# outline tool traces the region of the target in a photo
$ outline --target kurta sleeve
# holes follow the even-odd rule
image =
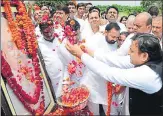
[[[94,53],[94,57],[98,58],[96,59],[101,59],[101,61],[104,60],[107,55],[114,55],[112,54],[116,55],[123,56],[127,55],[132,41],[131,38],[132,36],[133,38],[134,34],[130,34],[126,39],[120,48],[115,51],[111,52],[106,53],[108,54],[100,55],[102,54],[100,49],[100,51],[98,50],[97,49]]]
[[[129,68],[133,68],[134,66],[134,65],[130,63],[130,56],[129,55],[125,56],[119,56],[114,54],[110,55],[107,55],[107,53],[105,54],[104,52],[103,55],[101,51],[99,54],[100,55],[101,53],[101,56],[99,57],[95,57],[95,59],[99,60],[105,63],[107,63],[107,65],[109,65],[111,67],[115,67],[127,69]]]
[[[128,51],[129,49],[132,41],[131,38],[134,35],[132,34],[128,36],[125,41],[120,48],[115,51],[107,52],[102,51],[104,50],[98,49],[94,52],[94,58],[106,63],[108,63],[109,66],[112,66],[122,68],[130,68],[134,66],[130,63],[130,59],[128,55],[127,57]]]
[[[103,78],[111,82],[125,86],[127,86],[133,88],[139,89],[145,92],[150,94],[158,91],[161,87],[162,86],[161,79],[155,72],[148,67],[149,66],[144,65],[140,67],[128,69],[123,69],[112,67],[110,67],[106,64],[93,58],[87,54],[84,53],[81,58],[83,63],[92,71],[98,75],[99,75],[99,78]]]

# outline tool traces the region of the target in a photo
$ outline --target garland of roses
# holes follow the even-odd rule
[[[61,41],[62,42],[68,35],[68,38],[67,39],[71,42],[69,43],[74,44],[74,39],[75,31],[73,31],[71,27],[69,25],[65,26],[62,25],[63,29],[64,27],[64,32],[63,30],[64,34],[63,37]],[[112,97],[113,88],[112,90],[112,84],[113,83],[109,82],[107,84],[107,89],[108,97],[107,95],[108,106],[106,115],[109,116],[110,116],[111,107]],[[73,67],[69,68],[68,69],[69,74],[71,74],[71,75],[75,73],[76,72],[77,64],[79,64],[75,61],[71,61],[69,65],[73,64]],[[86,54],[87,52],[87,50],[86,52],[85,47],[86,46],[82,45],[80,47]],[[78,45],[83,44],[81,43],[85,43],[85,40],[81,41],[79,41]],[[74,25],[75,22],[71,21],[70,24],[73,25]],[[81,62],[78,60],[76,60],[80,62],[79,63]]]
[[[63,108],[59,108],[59,106],[55,111],[48,114],[45,116],[60,116],[64,115],[62,116],[71,115],[69,116],[73,115],[71,116],[80,115],[78,116],[83,115],[93,116],[93,113],[89,110],[87,109],[89,108],[84,108],[84,109],[79,111],[73,112]]]
[[[112,84],[113,83],[109,82],[107,84],[107,90],[108,96],[107,97],[108,101],[107,99],[108,103],[108,106],[106,115],[109,116],[110,116],[111,107],[112,97]]]
[[[8,81],[9,86],[11,87],[16,95],[26,108],[33,114],[43,114],[45,105],[44,101],[43,90],[43,84],[42,79],[39,74],[41,73],[39,62],[36,51],[37,50],[37,46],[34,32],[32,27],[33,27],[31,20],[27,15],[25,15],[24,19],[27,19],[22,22],[21,23],[25,24],[23,25],[23,29],[27,39],[28,50],[30,55],[32,55],[32,63],[34,67],[35,73],[35,79],[34,84],[35,82],[36,88],[34,94],[34,96],[32,97],[26,93],[18,83],[17,83],[15,78],[10,78],[13,74],[12,75],[11,69],[9,65],[2,56],[4,62],[6,62],[2,65],[3,69],[5,69],[2,74]],[[12,35],[15,41],[14,41],[17,46],[20,50],[24,49],[25,45],[20,43],[23,43],[21,38],[20,33],[17,28],[18,28],[12,17],[12,12],[10,6],[10,2],[6,0],[5,2],[4,0],[4,7],[7,18]],[[18,13],[23,16],[25,14],[26,14],[26,10],[22,2],[21,1],[17,2],[19,3]],[[41,100],[39,108],[35,110],[30,107],[27,103],[36,104],[38,101],[40,97],[41,92],[42,90],[42,100]],[[5,70],[6,71],[6,69],[8,74],[4,74]],[[32,34],[34,35],[31,36],[31,34]],[[30,39],[30,35],[31,37]],[[28,26],[30,27],[27,27]]]
[[[14,76],[11,70],[10,66],[2,55],[1,53],[1,59],[2,63],[1,67],[2,65],[1,71],[3,72],[1,72],[4,78],[6,78],[8,84],[12,89],[15,94],[23,104],[25,108],[33,114],[40,114],[40,113],[42,114],[45,105],[43,100],[42,102],[41,100],[39,108],[36,110],[32,109],[29,105],[28,103],[27,105],[27,99],[29,100],[28,102],[35,102],[34,99],[30,98],[27,97],[32,97],[27,94],[26,93],[18,83],[17,84],[16,78],[12,77]],[[39,88],[40,90],[42,85],[43,87],[43,82],[41,81],[37,81],[36,85],[40,87],[36,89],[35,92],[36,96],[40,97],[38,96],[40,95],[38,95],[40,91]],[[43,96],[42,97],[43,99]]]

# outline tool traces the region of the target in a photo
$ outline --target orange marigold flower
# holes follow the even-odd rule
[[[71,26],[75,25],[75,21],[73,20],[71,20],[70,23]]]

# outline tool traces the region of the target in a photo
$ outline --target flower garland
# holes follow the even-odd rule
[[[23,50],[25,49],[25,44],[22,44],[21,31],[26,35],[24,37],[27,41],[27,48],[29,53],[32,57],[32,63],[34,67],[35,75],[35,77],[33,81],[35,83],[36,87],[35,92],[34,90],[34,95],[33,97],[27,94],[17,82],[15,78],[9,78],[14,75],[12,74],[11,69],[9,65],[1,55],[3,62],[4,62],[2,66],[4,70],[3,71],[3,75],[8,81],[9,86],[11,87],[16,95],[23,104],[27,110],[31,112],[33,114],[43,114],[45,105],[44,100],[43,84],[42,79],[40,76],[41,71],[40,68],[39,61],[38,59],[36,49],[37,51],[37,45],[35,35],[33,29],[34,31],[34,27],[32,24],[31,20],[27,15],[26,10],[22,2],[20,0],[18,3],[18,10],[19,16],[17,16],[17,23],[15,23],[12,17],[12,14],[10,6],[10,2],[6,0],[5,2],[4,0],[4,7],[7,18],[12,35],[15,41],[14,41],[18,48],[18,49]],[[28,103],[32,104],[36,104],[38,101],[41,95],[42,92],[42,94],[41,101],[39,106],[36,110],[31,108],[31,107]],[[18,28],[18,27],[22,27],[19,31]],[[6,69],[7,71],[5,75],[5,73]],[[17,25],[18,23],[18,26]]]
[[[110,82],[107,83],[108,99],[108,105],[107,112],[107,116],[110,116],[111,106],[112,98],[112,94],[113,92],[117,94],[122,92],[125,88],[124,86],[116,85],[113,87],[113,84]]]
[[[40,103],[40,107],[36,110],[32,109],[27,102],[27,99],[29,100],[28,102],[34,102],[34,99],[30,98],[27,97],[31,97],[27,94],[26,93],[18,83],[17,84],[16,78],[12,77],[14,76],[11,70],[10,66],[1,54],[2,68],[1,70],[2,72],[3,77],[6,78],[8,84],[13,90],[15,94],[23,104],[26,109],[32,113],[35,114],[39,113],[40,115],[40,110],[41,112],[42,108],[43,110],[45,105],[43,101],[41,102]],[[41,85],[42,86],[43,84],[40,80],[39,82],[38,80],[37,85]],[[41,87],[35,90],[37,94],[35,95],[38,95],[39,90],[37,90],[41,88]]]
[[[27,14],[26,9],[24,5],[20,0],[18,3],[18,8],[17,6],[19,16],[21,16],[23,20],[22,21],[23,31],[24,31],[27,42],[27,48],[28,54],[35,57],[37,51],[38,45],[37,46],[36,36],[34,31],[35,29],[34,25],[33,25],[31,20],[28,16],[28,12]]]
[[[10,0],[10,3],[12,6],[17,6],[18,5],[18,1],[20,0]],[[1,0],[1,6],[5,5],[4,4],[4,1],[6,0]],[[8,1],[9,1],[9,0],[8,0]]]
[[[74,112],[67,110],[63,108],[58,107],[55,111],[48,114],[45,116],[64,116],[68,115],[73,116],[77,116],[75,115],[80,116],[80,115],[83,116],[93,116],[93,114],[87,107],[79,111]]]
[[[10,6],[10,2],[6,0],[5,2],[4,0],[4,8],[6,15],[6,19],[7,17],[9,27],[12,34],[13,40],[16,44],[18,49],[22,51],[23,53],[25,49],[25,43],[21,38],[21,34],[18,30],[17,24],[15,23],[13,17],[12,16],[12,12]]]
[[[109,82],[107,84],[107,89],[108,97],[107,95],[108,101],[107,99],[108,103],[108,106],[106,115],[109,116],[110,116],[111,107],[112,97],[112,84],[113,83]]]

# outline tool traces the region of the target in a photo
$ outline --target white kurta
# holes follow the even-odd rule
[[[120,33],[123,32],[127,32],[127,28],[126,27],[123,23],[117,22],[118,26],[119,24],[120,29]]]
[[[119,22],[117,22],[117,23],[120,28],[120,33],[123,32],[127,32],[127,29],[125,25]],[[105,27],[110,23],[108,22],[107,24],[102,26],[103,29],[101,30],[105,30]]]
[[[80,80],[82,77],[83,76],[78,73],[82,72],[83,75],[85,69],[84,65],[81,65],[81,69],[78,65],[76,68],[77,68],[75,74],[69,74],[68,69],[67,71],[68,67],[68,64],[73,61],[73,60],[77,62],[76,57],[75,57],[67,50],[65,46],[66,40],[64,40],[60,46],[58,50],[59,56],[59,57],[61,60],[64,66],[64,71],[63,80],[65,81],[61,81],[63,82],[59,84],[64,84],[66,79],[68,78],[66,77],[70,77],[71,81],[75,82],[76,83],[72,85],[71,88],[73,88],[79,86],[80,82]]]
[[[99,78],[100,77],[87,68],[84,74],[82,79],[81,80],[81,84],[83,84],[87,86],[90,91],[90,95],[89,100],[90,101],[97,104],[102,104],[107,105],[107,81],[105,79]],[[91,36],[92,35],[87,35],[85,46],[86,46],[91,49],[93,50],[100,49],[98,48],[103,49],[108,52],[108,51],[112,51],[117,49],[117,45],[115,44],[112,45],[107,43],[105,39],[105,36],[98,32],[97,33]]]
[[[61,88],[59,86],[60,81],[62,80],[63,74],[63,65],[61,61],[58,56],[57,50],[59,46],[59,43],[57,38],[53,40],[53,42],[46,41],[42,36],[38,39],[38,44],[41,51],[42,55],[44,59],[46,69],[49,76],[51,80],[56,97],[59,97],[61,94]]]
[[[35,28],[35,33],[38,39],[40,36],[42,36],[41,32],[40,31],[39,25],[38,24]]]
[[[163,42],[161,37],[160,44],[162,50],[162,46]]]
[[[151,94],[152,94],[159,91],[161,89],[162,85],[161,77],[149,67],[145,65],[143,65],[139,67],[127,69],[122,69],[113,67],[109,67],[108,65],[101,62],[93,58],[87,54],[84,53],[81,58],[83,63],[92,71],[98,75],[99,75],[99,78],[103,78],[107,80],[108,81],[125,86],[138,89],[141,90],[146,93]],[[139,76],[137,75],[138,73],[139,75]]]
[[[80,32],[82,32],[84,28],[85,24],[85,21],[82,19],[80,19],[76,17],[74,18],[77,22],[78,20],[78,22],[80,25]]]
[[[112,54],[116,55],[123,56],[127,55],[131,44],[132,44],[132,39],[131,39],[134,35],[135,34],[130,34],[125,40],[123,44],[122,44],[120,48],[113,52],[110,52],[106,54],[100,54],[101,53],[104,51],[100,50],[95,50],[94,55],[94,57],[99,57],[100,59],[100,57],[103,58],[108,57],[110,55],[114,55]],[[101,55],[99,56],[98,54],[99,54]]]

